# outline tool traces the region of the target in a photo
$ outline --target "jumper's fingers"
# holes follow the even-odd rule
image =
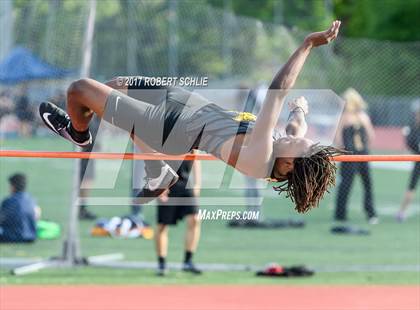
[[[339,22],[338,20],[335,25],[335,29],[333,30],[338,30],[341,24],[340,20]]]
[[[332,23],[332,25],[327,29],[326,33],[327,35],[333,32],[334,28],[334,25],[336,24]]]
[[[339,31],[339,27],[334,31],[333,36],[335,39],[338,35]]]
[[[335,27],[335,32],[337,32],[337,34],[339,30],[341,25],[341,21],[337,21],[336,28]]]
[[[336,22],[334,22],[334,28],[333,28],[331,33],[328,34],[328,37],[334,39],[336,37],[337,37],[339,29],[341,23],[338,21]]]
[[[331,32],[333,33],[337,30],[339,26],[339,22],[337,21],[336,20],[333,24],[331,31],[332,30]]]
[[[331,26],[327,31],[326,35],[329,36],[334,33],[339,25],[338,21],[334,21]]]
[[[332,32],[330,33],[326,36],[328,39],[332,39],[334,37],[335,33],[336,32]]]

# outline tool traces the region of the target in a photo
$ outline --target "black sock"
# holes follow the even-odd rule
[[[144,161],[145,165],[145,169],[147,176],[147,177],[152,178],[158,177],[161,173],[161,168],[167,164],[164,161],[160,160],[146,160]]]
[[[159,269],[165,269],[166,267],[166,258],[161,256],[160,257],[159,255],[158,260]]]
[[[185,251],[185,256],[184,263],[191,263],[193,255],[193,252],[189,251]]]
[[[84,131],[78,131],[75,129],[74,128],[71,122],[70,122],[68,130],[69,133],[74,140],[78,142],[84,142],[90,138],[89,128],[88,128]]]

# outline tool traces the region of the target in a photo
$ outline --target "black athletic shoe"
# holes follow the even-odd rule
[[[63,110],[58,107],[52,103],[48,102],[42,102],[39,108],[40,117],[46,125],[49,128],[57,134],[68,140],[73,143],[81,147],[85,147],[92,144],[92,137],[89,131],[86,136],[76,140],[70,133],[69,131],[71,123],[68,114]]]
[[[136,196],[136,203],[143,204],[147,203],[153,200],[162,194],[165,190],[170,188],[172,186],[177,182],[179,178],[176,172],[166,163],[161,169],[160,175],[154,178],[146,178],[146,183],[145,185]]]
[[[168,270],[167,268],[163,268],[159,267],[156,272],[156,275],[162,277],[167,275],[168,274]]]
[[[79,212],[79,220],[95,220],[97,217],[98,216],[88,210],[84,208],[81,208]]]
[[[184,263],[183,266],[182,270],[185,272],[189,272],[193,274],[198,275],[202,274],[202,271],[196,267],[193,263]]]

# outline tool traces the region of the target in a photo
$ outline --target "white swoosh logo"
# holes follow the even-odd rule
[[[117,95],[115,107],[115,111],[117,111],[119,100],[122,98],[118,96]]]
[[[160,185],[166,175],[169,168],[167,165],[163,167],[162,167],[160,176],[157,178],[149,180],[149,189],[152,191],[154,191],[159,188]]]
[[[45,114],[44,112],[42,116],[44,120],[47,123],[51,129],[58,134],[58,132],[55,128],[51,123],[49,120],[48,116],[49,116],[52,114],[47,112]]]

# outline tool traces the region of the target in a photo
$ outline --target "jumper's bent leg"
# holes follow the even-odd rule
[[[81,79],[72,83],[68,89],[67,96],[67,111],[70,117],[73,128],[78,131],[82,132],[88,130],[89,124],[94,112],[98,117],[102,118],[104,112],[106,101],[113,88],[91,79]]]
[[[100,118],[105,119],[118,127],[131,133],[133,128],[134,123],[131,122],[130,117],[138,117],[144,121],[147,120],[145,112],[148,107],[146,102],[136,102],[128,98],[120,92],[120,95],[113,93],[113,88],[109,86],[90,79],[82,79],[72,83],[68,89],[67,104],[67,112],[48,102],[42,102],[39,108],[40,115],[46,125],[57,134],[77,145],[82,146],[86,146],[92,144],[92,138],[89,129],[89,124],[94,112]],[[153,161],[146,161],[146,171],[148,175],[148,181],[142,190],[138,194],[140,204],[153,200],[165,190],[170,187],[177,181],[178,177],[175,171],[168,165],[162,161],[157,160]],[[151,151],[151,148],[147,148],[145,143],[136,136],[136,140],[132,135],[133,140],[138,144],[146,151]],[[105,115],[106,111],[110,108],[116,114],[112,116]],[[113,102],[114,106],[106,107],[115,96],[117,98]],[[119,108],[117,116],[117,106]]]
[[[124,79],[122,80],[121,81],[121,77],[116,77],[106,82],[105,85],[108,86],[113,89],[117,90],[122,93],[129,96],[127,84]],[[130,136],[134,142],[143,153],[150,153],[157,152],[138,137],[134,136],[133,132]]]
[[[47,101],[40,104],[39,109],[40,116],[47,127],[60,136],[81,147],[91,145],[92,141],[92,137],[89,128],[89,124],[94,112],[101,118],[103,115],[107,99],[113,89],[92,79],[81,79],[72,83],[68,89],[67,98],[67,112],[61,109],[52,103]]]
[[[145,203],[158,196],[165,190],[173,185],[177,181],[178,177],[176,173],[168,164],[161,160],[145,160],[145,170],[149,181],[146,184],[137,195],[139,198],[138,203]],[[130,97],[128,90],[127,83],[124,82],[124,78],[120,77],[119,78],[115,78],[105,83],[105,86],[118,91],[121,93]],[[132,131],[130,137],[143,153],[151,153],[156,151],[148,145],[137,135],[136,136]],[[94,112],[100,115],[104,113],[104,107],[100,106],[96,108],[102,109],[102,111]],[[151,179],[156,179],[152,183]],[[106,101],[109,94],[108,94],[105,99]],[[94,110],[95,107],[89,107]]]
[[[159,176],[162,167],[166,166],[166,162],[159,160],[144,160],[146,173],[150,177],[155,177]],[[124,78],[118,77],[104,83],[108,86],[113,89],[117,90],[122,93],[129,96],[128,88]],[[130,135],[133,141],[141,151],[143,153],[155,153],[156,151],[148,145],[140,138],[132,133]]]
[[[104,84],[91,79],[81,79],[72,83],[68,89],[67,96],[67,112],[69,115],[74,129],[78,131],[84,131],[88,129],[90,121],[94,112],[98,117],[102,118],[104,111],[107,98],[113,89],[120,91],[125,94],[127,93],[127,89],[118,87],[114,80],[111,81]],[[144,153],[157,152],[145,143],[139,138],[132,135],[130,136]]]

